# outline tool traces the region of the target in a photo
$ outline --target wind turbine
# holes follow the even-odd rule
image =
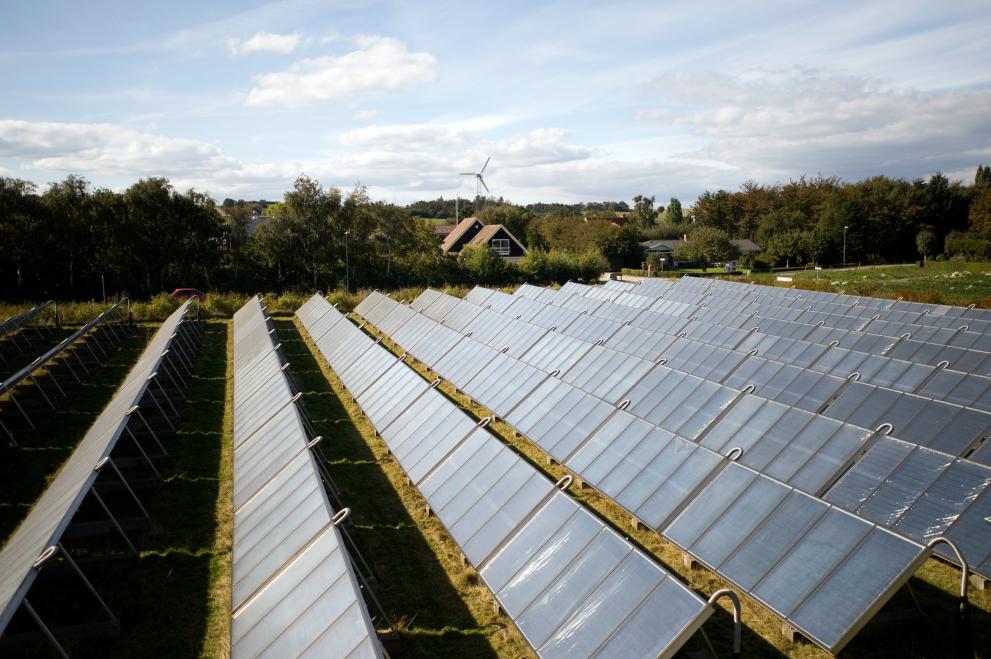
[[[476,180],[476,198],[480,197],[481,188],[485,189],[488,194],[489,190],[484,180],[483,175],[484,171],[488,164],[491,158],[489,155],[479,172],[475,173],[469,172],[463,172],[459,175],[466,176],[473,176]]]

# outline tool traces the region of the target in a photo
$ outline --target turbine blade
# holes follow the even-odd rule
[[[490,192],[483,178],[480,173],[478,176],[479,183],[480,182],[487,192]]]
[[[481,169],[479,173],[481,175],[485,170],[492,156],[488,156],[486,160]]]
[[[473,176],[477,175],[475,173],[463,172],[459,174],[465,176]]]

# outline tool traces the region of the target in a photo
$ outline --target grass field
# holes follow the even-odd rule
[[[837,292],[894,299],[900,297],[912,301],[965,306],[972,304],[982,308],[991,308],[991,263],[930,262],[923,268],[913,265],[883,266],[817,271],[811,270],[782,273],[793,278],[795,287],[805,289]],[[776,275],[753,275],[743,280],[757,283],[781,286],[790,286],[775,281]]]

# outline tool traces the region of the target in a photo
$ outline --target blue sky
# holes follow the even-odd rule
[[[991,13],[987,2],[711,2],[386,2],[286,0],[281,2],[39,2],[5,2],[0,29],[0,175],[30,179],[42,186],[76,172],[97,185],[120,189],[144,176],[168,176],[179,189],[193,187],[217,197],[278,199],[300,172],[346,190],[363,183],[375,199],[396,202],[474,194],[474,184],[457,173],[476,169],[491,155],[486,178],[492,193],[516,202],[620,200],[644,193],[691,203],[703,189],[736,189],[747,180],[772,183],[820,173],[855,180],[876,174],[912,178],[939,172],[970,182],[978,163],[991,164]]]

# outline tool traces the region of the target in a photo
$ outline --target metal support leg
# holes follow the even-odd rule
[[[16,399],[11,391],[10,399],[15,405],[27,421],[31,428],[33,430],[37,429],[30,417]]]
[[[172,431],[174,432],[176,429],[170,418],[165,412],[154,393],[149,385],[146,389],[146,393],[150,396],[153,402],[160,412]],[[157,375],[157,373],[151,376],[149,380]]]
[[[144,457],[150,467],[154,472],[159,481],[164,481],[161,475],[137,438],[127,425],[125,425],[125,429],[143,457]]]
[[[136,412],[145,427],[153,438],[164,456],[168,456],[168,454],[157,435],[142,414],[138,406],[134,406],[125,414],[129,414]]]
[[[113,515],[103,500],[98,493],[95,488],[91,488],[90,492],[91,492],[101,507],[108,516],[133,554],[138,557],[138,552],[117,520]]]
[[[172,402],[160,380],[156,377],[154,380],[153,384],[157,384],[159,386],[160,392],[167,402],[172,410],[174,416],[178,419],[180,415]]]
[[[78,363],[82,368],[87,375],[89,374],[89,370],[86,366],[84,362],[79,355],[79,351],[73,347],[70,351],[71,353],[76,359]]]
[[[45,400],[52,409],[55,409],[55,406],[37,380],[33,374],[28,376],[31,381],[37,388],[42,395]]]
[[[63,556],[80,578],[88,590],[98,602],[110,620],[116,622],[117,618],[78,566],[61,543],[57,545]]]
[[[45,624],[26,598],[22,601],[24,607],[35,621],[49,641],[54,647],[60,656],[66,659],[70,659],[67,653],[58,641],[51,630]]]
[[[106,457],[97,465],[100,466],[105,463],[109,463],[118,477],[135,501],[145,518],[150,520],[150,516],[132,488],[124,477],[112,458]]]

